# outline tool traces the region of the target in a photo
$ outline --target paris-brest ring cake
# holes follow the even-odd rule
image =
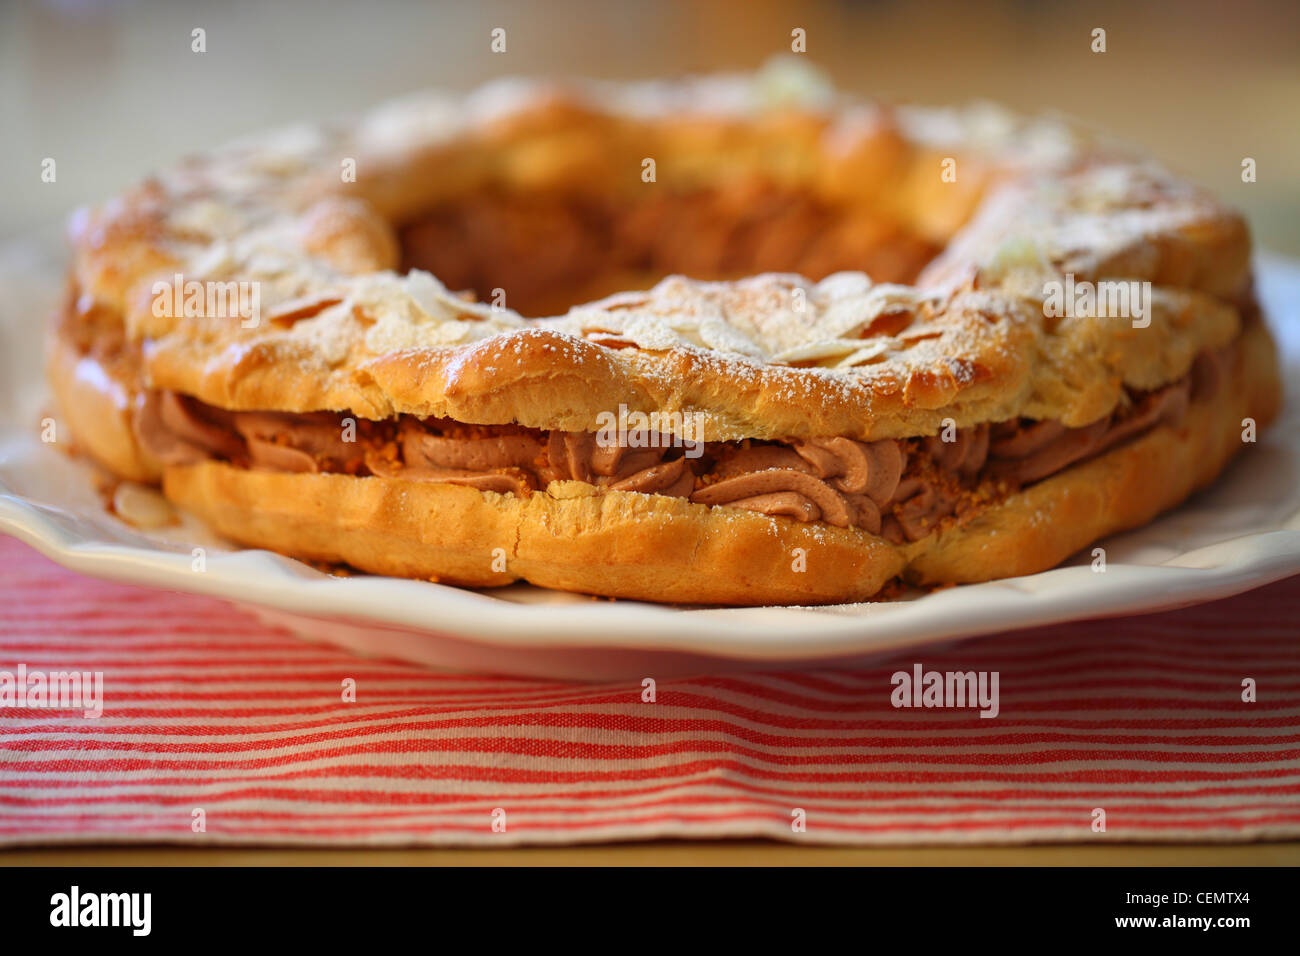
[[[1048,569],[1103,536],[1148,522],[1215,478],[1244,444],[1243,420],[1265,425],[1281,400],[1273,344],[1252,295],[1249,234],[1241,217],[1145,160],[1050,121],[1025,121],[988,107],[953,111],[875,107],[780,72],[616,87],[502,82],[467,96],[429,95],[394,103],[344,125],[287,131],[196,158],[73,220],[70,290],[50,334],[49,376],[78,446],[121,479],[160,484],[167,498],[237,543],[367,571],[482,587],[518,581],[590,594],[686,603],[824,603],[867,600],[896,580],[923,586],[988,580]]]

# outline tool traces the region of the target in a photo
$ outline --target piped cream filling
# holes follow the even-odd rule
[[[867,442],[841,437],[776,442],[750,440],[704,444],[695,458],[663,436],[634,435],[626,446],[602,446],[595,434],[477,425],[404,416],[381,422],[351,419],[344,413],[230,412],[173,392],[149,392],[133,422],[140,443],[165,464],[191,464],[210,459],[226,460],[239,467],[295,473],[334,473],[458,484],[502,494],[527,496],[557,480],[580,480],[602,490],[673,496],[716,507],[738,508],[798,521],[860,528],[898,543],[922,539],[950,519],[960,522],[1019,487],[1038,481],[1141,435],[1163,423],[1178,423],[1191,401],[1211,398],[1223,376],[1224,353],[1206,352],[1184,379],[1155,391],[1132,394],[1127,405],[1086,426],[1069,429],[1057,422],[1020,419],[956,430],[953,435]]]

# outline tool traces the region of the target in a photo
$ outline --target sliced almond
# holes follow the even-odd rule
[[[118,485],[113,494],[112,504],[113,510],[120,518],[134,527],[144,530],[148,530],[176,524],[178,520],[177,513],[171,504],[154,488],[132,482],[123,482]]]

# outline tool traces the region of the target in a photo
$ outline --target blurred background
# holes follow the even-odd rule
[[[230,0],[200,4],[147,0],[9,0],[0,11],[0,240],[53,229],[77,204],[102,199],[183,155],[263,127],[351,112],[390,96],[429,85],[463,89],[504,74],[587,75],[610,78],[662,77],[695,71],[753,68],[789,48],[794,27],[806,30],[808,58],[844,88],[866,95],[926,104],[993,99],[1022,111],[1060,111],[1140,145],[1248,213],[1260,245],[1300,256],[1300,4],[1294,0],[1058,3],[1020,2],[916,3],[839,0],[781,3],[774,0],[617,0],[494,0],[412,3],[389,0]],[[1258,183],[1241,183],[1241,162],[1247,155],[1257,161]],[[497,26],[507,30],[507,52],[490,52],[490,31]],[[57,183],[41,183],[42,158],[57,159]],[[191,53],[191,30],[205,29],[207,52]],[[1106,53],[1091,52],[1092,30],[1106,29]]]

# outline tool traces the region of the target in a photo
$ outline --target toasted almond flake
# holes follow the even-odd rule
[[[321,293],[321,294],[298,297],[281,302],[264,312],[264,317],[271,321],[291,322],[315,315],[325,308],[342,302],[342,297],[335,293]]]
[[[177,515],[171,504],[154,488],[131,482],[121,482],[114,491],[112,502],[113,511],[123,520],[135,527],[144,530],[150,530],[178,523]]]

